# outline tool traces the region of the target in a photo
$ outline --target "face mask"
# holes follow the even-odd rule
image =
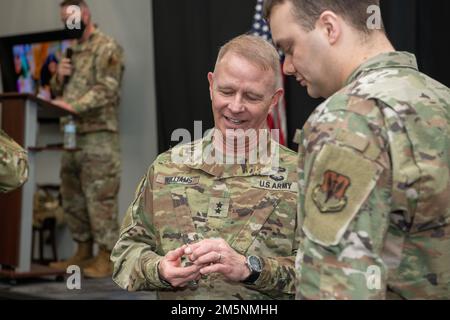
[[[64,28],[69,38],[76,38],[78,39],[82,37],[86,28],[86,24],[81,19],[80,23],[80,27],[78,30],[77,28],[71,29],[70,30],[66,23],[65,25],[64,23]]]

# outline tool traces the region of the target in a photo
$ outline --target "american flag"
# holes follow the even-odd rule
[[[267,118],[267,122],[269,129],[279,129],[279,143],[286,146],[287,138],[287,132],[286,109],[285,101],[284,96],[279,99],[278,105],[274,107],[270,113]],[[259,36],[272,43],[272,37],[267,23],[263,17],[262,12],[263,4],[264,0],[257,0],[255,10],[252,27],[249,33],[254,35]],[[282,64],[282,56],[280,53],[280,64]],[[284,77],[282,73],[281,78],[283,82],[284,82]],[[282,84],[284,88],[284,83]]]

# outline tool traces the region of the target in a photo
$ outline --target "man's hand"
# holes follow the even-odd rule
[[[51,103],[58,106],[63,109],[67,110],[73,113],[76,113],[75,109],[73,109],[72,105],[62,100],[58,100],[58,99],[56,100],[52,100]]]
[[[238,253],[233,249],[229,245],[224,239],[207,239],[190,245],[186,247],[184,253],[188,255],[191,261],[197,266],[201,267],[200,272],[203,276],[212,273],[221,273],[228,279],[236,282],[245,280],[251,273],[246,264],[246,257]]]
[[[181,264],[181,257],[185,255],[185,251],[186,245],[179,248],[168,252],[164,258],[160,261],[159,266],[159,273],[162,279],[168,282],[174,287],[183,287],[187,286],[189,282],[193,281],[197,281],[201,278],[200,269],[202,267],[194,264],[190,266],[184,267]]]
[[[65,82],[64,81],[64,77],[67,76],[71,76],[72,74],[72,68],[71,59],[65,58],[64,58],[59,62],[57,71],[58,77],[58,81],[61,83]]]

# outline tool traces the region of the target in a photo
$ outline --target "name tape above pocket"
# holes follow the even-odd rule
[[[194,185],[198,184],[199,180],[199,177],[179,176],[166,176],[159,174],[158,174],[156,178],[156,182],[160,184],[168,185],[173,184],[190,185]]]

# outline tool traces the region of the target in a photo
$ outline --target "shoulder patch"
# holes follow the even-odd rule
[[[348,203],[346,193],[351,184],[351,179],[334,171],[328,170],[323,174],[323,180],[321,184],[316,186],[313,191],[312,195],[312,199],[317,207],[321,213],[330,213],[339,212],[343,210]]]
[[[382,171],[382,167],[376,163],[367,159],[362,154],[347,148],[329,144],[324,146],[318,155],[313,165],[313,169],[306,193],[305,202],[305,208],[306,214],[303,226],[303,230],[309,239],[324,246],[337,245],[351,222],[356,215],[374,187]]]

